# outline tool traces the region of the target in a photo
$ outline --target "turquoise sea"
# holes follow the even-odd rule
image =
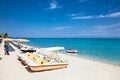
[[[96,60],[98,60],[104,62],[111,63],[116,65],[120,65],[120,38],[26,38],[31,41],[27,43],[25,43],[25,44],[36,47],[50,47],[61,46],[65,47],[66,51],[69,48],[75,49],[79,50],[79,53],[76,55],[72,55],[75,56],[82,57],[91,59]]]

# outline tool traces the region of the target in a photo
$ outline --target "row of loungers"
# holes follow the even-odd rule
[[[53,70],[56,69],[67,68],[68,64],[68,62],[60,58],[60,56],[56,53],[50,52],[46,52],[49,54],[45,54],[42,50],[42,52],[41,54],[41,50],[40,52],[35,52],[31,53],[29,52],[22,54],[18,54],[18,58],[23,64],[27,65],[28,69],[30,69],[32,72],[41,71]]]

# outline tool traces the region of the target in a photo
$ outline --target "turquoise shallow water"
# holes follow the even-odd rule
[[[75,49],[79,50],[80,53],[77,55],[75,56],[80,56],[89,58],[97,60],[101,60],[102,61],[111,63],[115,64],[120,65],[120,39],[116,38],[68,38],[70,39],[66,38],[26,38],[31,41],[29,43],[25,43],[25,44],[30,45],[36,47],[46,47],[61,46],[65,47],[66,51],[69,48]]]

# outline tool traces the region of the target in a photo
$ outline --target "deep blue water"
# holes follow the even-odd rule
[[[88,57],[87,58],[100,60],[106,62],[114,63],[115,64],[120,65],[120,39],[116,38],[26,38],[31,41],[29,43],[25,43],[25,44],[30,45],[36,47],[48,47],[61,46],[65,47],[66,51],[69,48],[75,49],[79,50],[80,53],[76,56]]]

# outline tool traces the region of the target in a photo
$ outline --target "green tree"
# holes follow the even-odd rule
[[[8,33],[6,33],[2,36],[5,38],[8,38]]]
[[[0,34],[0,39],[2,36],[2,34]]]

